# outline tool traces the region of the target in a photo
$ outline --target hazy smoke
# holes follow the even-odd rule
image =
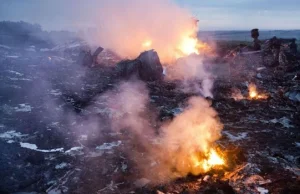
[[[198,55],[191,55],[180,59],[175,62],[177,63],[173,65],[168,68],[167,79],[174,80],[182,80],[181,84],[181,88],[183,92],[190,93],[197,93],[202,95],[206,97],[213,97],[211,90],[212,90],[214,81],[212,73],[208,70],[207,64],[204,64],[203,59],[203,57]]]
[[[178,176],[185,176],[189,173],[197,174],[201,172],[197,171],[200,169],[194,169],[194,165],[191,161],[191,156],[195,153],[206,153],[208,150],[215,141],[221,137],[222,124],[216,119],[217,113],[213,108],[211,108],[207,101],[199,97],[194,97],[188,100],[188,107],[169,124],[163,127],[162,131],[160,151],[158,157],[160,161],[163,161],[162,165],[157,169],[162,178]],[[174,175],[174,168],[176,173]],[[153,154],[157,157],[157,154]]]
[[[194,97],[189,99],[187,107],[184,112],[179,115],[170,123],[164,124],[162,128],[157,129],[151,125],[151,117],[155,115],[149,113],[149,102],[148,91],[144,83],[137,81],[130,81],[119,85],[117,89],[118,93],[114,93],[108,94],[109,98],[108,104],[110,107],[118,110],[118,114],[112,120],[112,129],[119,131],[124,129],[130,132],[135,138],[131,143],[136,145],[133,150],[127,150],[129,154],[136,163],[139,169],[145,176],[155,182],[159,181],[167,181],[177,177],[185,176],[189,173],[196,173],[194,167],[191,163],[191,153],[205,153],[209,148],[221,135],[222,124],[216,119],[217,114],[215,110],[211,108],[207,101],[199,97]],[[141,147],[144,154],[138,152]],[[158,129],[159,133],[155,133]]]
[[[145,118],[151,114],[147,110],[147,105],[149,102],[148,91],[145,84],[139,80],[131,81],[122,83],[117,87],[117,91],[112,92],[107,95],[111,97],[109,97],[108,102],[108,107],[112,110],[116,110],[117,114],[112,117],[117,118],[112,120],[112,129],[118,131],[123,129],[127,129],[132,130],[133,134],[141,136],[142,135],[146,135],[148,132],[151,136],[152,130],[149,130],[149,120]]]
[[[149,1],[131,0],[124,1],[118,0],[112,0],[103,2],[99,5],[97,26],[98,30],[97,36],[87,37],[91,44],[96,44],[106,48],[109,48],[115,51],[120,55],[124,57],[136,57],[142,50],[154,49],[158,52],[160,57],[163,62],[167,62],[174,57],[174,52],[182,39],[187,36],[192,35],[196,33],[194,24],[188,11],[180,7],[171,1],[169,0],[153,0]],[[151,46],[148,46],[147,42],[151,42]]]

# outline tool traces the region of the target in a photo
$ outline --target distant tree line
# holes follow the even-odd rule
[[[11,46],[19,46],[27,47],[33,45],[37,47],[44,48],[48,48],[58,43],[61,43],[75,39],[76,37],[75,33],[70,32],[66,31],[50,31],[52,32],[44,31],[39,24],[32,24],[27,22],[21,21],[17,22],[7,21],[0,21],[0,44]]]

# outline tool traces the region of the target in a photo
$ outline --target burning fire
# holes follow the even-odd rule
[[[251,83],[251,85],[250,83],[248,88],[249,92],[249,98],[252,99],[266,99],[269,97],[265,94],[259,94],[257,90],[257,88],[255,84]]]
[[[179,53],[176,53],[176,58],[187,56],[191,54],[195,54],[199,55],[200,53],[205,54],[212,54],[213,52],[213,50],[208,44],[201,41],[196,38],[196,37],[187,36],[183,38],[177,49],[178,51],[179,49]]]
[[[156,39],[155,37],[149,37],[142,39],[143,41],[141,45],[141,49],[154,49],[158,51],[162,60],[162,61],[167,62],[165,61],[171,62],[175,59],[176,59],[187,56],[193,54],[208,54],[212,55],[214,53],[213,50],[208,44],[198,40],[197,35],[197,23],[191,23],[194,25],[190,25],[186,28],[182,30],[176,39],[172,40],[172,42],[164,42],[165,40]],[[193,19],[192,21],[194,22],[198,21]],[[160,43],[163,42],[165,43]]]
[[[180,52],[181,53],[177,53],[177,57],[176,58],[187,56],[191,54],[195,54],[199,55],[200,53],[209,54],[213,53],[213,51],[211,47],[206,43],[202,42],[196,38],[195,37],[191,37],[187,36],[183,38],[181,43],[179,44],[178,49]]]
[[[185,55],[189,55],[195,53],[195,54],[199,54],[199,52],[197,48],[198,46],[198,40],[196,38],[188,37],[184,37],[181,42],[179,46],[178,45],[178,49],[181,53]]]
[[[198,55],[201,53],[206,53],[204,54],[212,53],[212,51],[211,47],[207,44],[200,41],[196,38],[189,36],[183,36],[183,37],[176,47],[172,52],[173,57],[176,59],[187,56],[192,54],[196,54]],[[143,50],[144,49],[152,49],[150,48],[154,45],[153,44],[152,40],[148,40],[150,39],[146,40],[141,44]]]
[[[192,170],[193,168],[192,173],[195,175],[197,175],[201,173],[202,172],[206,172],[214,168],[214,167],[221,166],[225,164],[225,160],[217,153],[217,151],[212,148],[203,156],[195,154],[191,156],[192,166],[193,164]]]

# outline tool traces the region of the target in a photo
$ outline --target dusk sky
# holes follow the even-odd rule
[[[171,0],[179,6],[189,10],[196,17],[200,20],[200,30],[248,30],[252,28],[269,29],[300,29],[300,0],[236,0]],[[17,21],[21,20],[41,24],[44,29],[49,30],[66,30],[68,29],[77,30],[83,27],[89,27],[93,25],[93,21],[97,16],[97,7],[106,0],[95,1],[95,0],[38,0],[1,0],[0,5],[0,20],[10,20]]]

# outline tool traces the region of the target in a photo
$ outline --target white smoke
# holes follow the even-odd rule
[[[191,55],[180,59],[175,62],[177,63],[167,68],[169,69],[168,70],[167,79],[172,80],[181,80],[181,85],[180,87],[183,92],[188,93],[195,93],[200,94],[205,97],[213,97],[212,90],[213,86],[214,78],[213,74],[209,70],[204,62],[203,57],[199,55]]]
[[[196,174],[202,172],[201,169],[196,172],[191,162],[191,154],[198,153],[205,154],[215,141],[220,138],[221,134],[222,125],[216,117],[217,115],[216,111],[211,107],[207,101],[200,97],[194,97],[189,99],[186,110],[177,116],[174,120],[169,123],[165,123],[162,127],[158,129],[152,125],[151,118],[156,115],[149,111],[149,102],[148,91],[144,83],[136,80],[122,83],[118,86],[117,91],[107,93],[108,103],[109,107],[117,110],[119,112],[111,119],[112,129],[117,131],[124,130],[128,131],[134,138],[131,143],[135,145],[133,149],[128,149],[127,153],[135,162],[139,170],[148,178],[155,182],[161,182],[168,181],[174,178],[183,177],[190,173]],[[143,149],[142,157],[138,150],[141,148]],[[154,132],[158,130],[159,134]]]

